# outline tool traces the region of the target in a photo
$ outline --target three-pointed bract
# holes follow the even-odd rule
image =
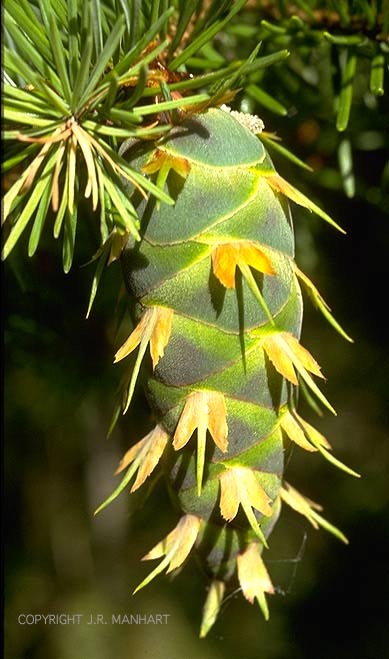
[[[115,354],[114,363],[118,362],[127,356],[140,344],[145,342],[150,344],[150,352],[154,369],[159,360],[163,355],[170,336],[172,323],[173,313],[173,309],[158,306],[154,306],[146,309],[137,325],[128,338]]]
[[[316,214],[340,231],[342,233],[346,233],[332,218],[300,191],[276,173],[273,173],[265,178],[274,191],[279,192],[301,206]]]
[[[281,427],[288,437],[302,448],[310,452],[318,451],[330,462],[335,466],[349,474],[355,477],[361,476],[352,469],[336,458],[329,452],[332,447],[326,438],[319,431],[297,414],[296,410],[291,411],[287,410],[282,416],[280,422]]]
[[[267,603],[265,593],[274,594],[274,588],[260,553],[259,543],[254,542],[249,545],[245,551],[237,556],[238,579],[244,595],[247,600],[252,604],[256,598],[266,620],[269,620],[269,612]]]
[[[136,479],[131,488],[131,493],[137,490],[143,484],[146,479],[153,471],[157,465],[160,459],[168,441],[169,435],[161,426],[157,425],[154,429],[134,446],[129,449],[123,457],[115,473],[117,474],[124,470],[128,465],[134,462],[138,471]]]
[[[334,409],[313,380],[310,374],[311,373],[324,379],[320,367],[309,351],[301,345],[297,338],[288,332],[283,331],[279,332],[274,332],[264,337],[262,344],[265,352],[277,371],[293,384],[297,386],[298,382],[296,371],[298,372],[308,386],[316,395],[323,404],[331,411],[336,414]]]
[[[264,545],[267,546],[266,540],[255,516],[253,509],[254,508],[264,515],[269,517],[272,514],[271,499],[260,484],[253,469],[239,466],[227,467],[219,476],[221,489],[220,502],[220,511],[222,516],[226,521],[230,521],[236,517],[240,505],[241,505],[252,528]]]
[[[148,344],[150,345],[150,352],[154,369],[163,355],[170,337],[173,317],[173,310],[169,308],[158,306],[152,306],[145,310],[139,322],[128,338],[115,355],[115,363],[125,358],[140,344],[140,348],[127,388],[125,388],[125,398],[123,402],[123,413],[126,412],[131,401],[140,367]]]
[[[228,443],[227,436],[228,436],[227,413],[224,395],[219,392],[202,390],[193,392],[187,398],[174,435],[173,443],[173,447],[178,450],[185,446],[197,428],[197,486],[199,497],[201,493],[205,456],[206,438],[208,429],[217,447],[223,452],[227,451]]]
[[[236,267],[244,271],[244,266],[249,266],[262,273],[267,274],[274,275],[275,272],[270,259],[263,250],[252,241],[237,241],[217,244],[212,251],[212,262],[214,274],[225,287],[231,289],[235,288],[235,283]]]
[[[317,451],[317,448],[312,444],[307,439],[303,429],[295,417],[288,409],[281,418],[280,425],[282,429],[286,434],[290,440],[294,442],[304,449],[311,452]]]
[[[175,528],[169,533],[167,537],[156,545],[149,553],[144,556],[142,560],[150,560],[166,556],[161,562],[137,587],[134,591],[133,595],[149,583],[156,576],[166,568],[168,573],[177,568],[183,563],[189,554],[197,538],[200,529],[201,519],[195,515],[185,514],[180,520]]]
[[[122,459],[115,474],[121,473],[127,466],[130,466],[118,487],[114,491],[96,510],[95,515],[99,512],[115,499],[129,483],[136,472],[138,471],[136,479],[131,488],[131,492],[135,491],[143,484],[147,477],[151,474],[158,463],[166,446],[169,436],[161,426],[157,425],[152,431],[128,450]]]
[[[322,527],[334,535],[339,539],[346,544],[348,544],[348,540],[341,531],[331,524],[316,511],[323,509],[320,505],[305,497],[288,483],[284,483],[285,487],[280,488],[280,496],[283,501],[296,511],[305,517],[315,529]]]
[[[349,342],[353,342],[353,340],[340,325],[331,313],[331,309],[320,293],[317,288],[305,273],[304,273],[295,265],[294,267],[297,277],[301,280],[313,302],[332,326]]]
[[[270,259],[264,251],[253,241],[249,240],[221,243],[215,246],[212,251],[212,265],[214,274],[224,287],[232,289],[235,288],[236,267],[238,267],[252,292],[260,304],[271,324],[274,325],[274,320],[258,284],[253,275],[251,268],[268,275],[275,275],[276,273]]]

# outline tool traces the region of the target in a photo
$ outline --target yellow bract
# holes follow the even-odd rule
[[[260,553],[259,543],[251,543],[244,552],[237,557],[238,579],[244,595],[247,600],[252,604],[256,598],[263,612],[265,619],[269,620],[269,613],[265,593],[274,594],[274,588]]]
[[[137,478],[131,488],[131,492],[135,491],[143,484],[146,479],[152,472],[160,460],[169,438],[168,433],[160,426],[158,425],[141,440],[127,451],[121,460],[115,475],[122,471],[133,462],[136,461],[138,468]]]
[[[235,288],[235,283],[236,267],[249,266],[260,272],[271,275],[276,274],[269,258],[253,241],[238,241],[219,244],[212,250],[212,257],[213,271],[215,275],[224,286],[231,289]]]
[[[308,386],[316,395],[323,404],[331,411],[336,414],[334,409],[313,380],[309,373],[312,373],[319,377],[324,378],[319,365],[308,350],[301,345],[296,337],[287,332],[275,332],[266,336],[262,340],[264,350],[278,372],[293,384],[298,385],[296,370]]]
[[[252,509],[254,508],[266,516],[271,516],[272,512],[271,499],[259,483],[254,471],[250,468],[237,466],[229,467],[219,475],[221,489],[220,504],[220,511],[223,518],[227,521],[234,519],[237,514],[240,505],[241,505],[252,528],[257,535],[266,546],[266,540],[255,516]]]
[[[280,488],[280,495],[281,499],[297,512],[306,517],[312,526],[317,529],[321,526],[340,540],[346,544],[348,544],[348,540],[341,531],[330,523],[316,511],[323,509],[320,505],[305,497],[288,483],[285,483],[285,487]]]
[[[198,494],[201,495],[202,480],[204,467],[206,440],[207,429],[209,431],[215,443],[222,452],[227,452],[228,440],[227,412],[224,395],[219,392],[202,390],[193,392],[187,398],[176,429],[173,440],[173,447],[178,450],[185,446],[197,428],[197,482]]]
[[[172,169],[180,176],[185,179],[188,175],[190,171],[190,164],[188,160],[184,158],[169,154],[162,150],[157,149],[152,157],[152,159],[142,167],[142,171],[147,174],[157,173],[156,184],[159,189],[163,190],[169,174]],[[159,200],[157,203],[157,208],[159,208]]]
[[[189,554],[197,538],[201,523],[201,519],[195,515],[187,514],[181,518],[176,527],[169,533],[167,537],[156,545],[149,553],[144,556],[142,560],[151,560],[165,556],[161,563],[142,581],[134,591],[134,594],[150,582],[158,574],[168,567],[167,572],[168,573],[177,568],[183,563]]]
[[[313,510],[322,510],[322,506],[305,497],[289,484],[285,482],[285,487],[281,487],[280,494],[281,498],[291,507],[302,515],[306,517],[313,527],[317,529],[319,525],[312,515]]]
[[[332,448],[326,437],[300,416],[299,416],[295,410],[292,411],[288,410],[281,416],[280,425],[289,438],[302,448],[309,451],[318,451],[330,462],[347,473],[355,477],[359,477],[359,474],[350,468],[332,455],[328,449]]]
[[[282,417],[280,423],[281,427],[289,438],[291,440],[297,444],[302,448],[308,451],[312,452],[317,451],[317,448],[310,443],[305,436],[304,430],[290,411],[288,410]]]
[[[174,435],[173,447],[177,450],[186,445],[193,433],[195,429],[200,427],[203,422],[209,430],[216,444],[221,451],[226,452],[228,445],[228,428],[226,418],[227,415],[224,395],[219,392],[202,390],[192,393],[187,399]]]
[[[154,369],[163,353],[170,337],[173,315],[173,310],[165,307],[154,306],[146,309],[139,323],[122,346],[116,353],[114,361],[117,362],[128,356],[140,343],[140,347],[134,367],[124,387],[123,410],[124,414],[127,410],[132,398],[136,382],[144,355],[148,344],[150,344],[150,351]]]
[[[330,216],[301,192],[289,183],[278,174],[274,173],[266,177],[266,180],[273,189],[274,190],[281,193],[296,203],[313,212],[343,233],[345,232]]]
[[[294,369],[301,365],[301,367],[319,377],[324,378],[319,365],[308,350],[304,348],[292,334],[285,332],[278,332],[270,335],[263,340],[263,346],[269,358],[275,367],[280,373],[294,384],[297,385],[297,377]]]
[[[252,469],[250,468],[236,466],[226,469],[220,476],[221,489],[220,510],[223,517],[227,521],[234,519],[238,511],[239,505],[247,502],[250,506],[255,508],[265,515],[269,516],[273,513],[270,504],[271,500],[258,482]]]
[[[184,178],[186,178],[190,171],[190,164],[188,160],[184,158],[169,154],[164,151],[157,149],[153,155],[152,159],[147,164],[142,167],[142,171],[147,174],[155,173],[163,169],[169,171],[172,169],[178,174]]]
[[[332,314],[329,306],[320,293],[317,288],[305,273],[302,272],[295,264],[294,267],[295,272],[298,278],[302,281],[314,303],[331,325],[348,341],[352,343],[353,339],[349,336],[336,320]]]
[[[170,337],[173,315],[173,310],[169,308],[153,306],[147,309],[136,327],[115,355],[115,363],[123,359],[127,356],[146,338],[150,345],[150,351],[154,369],[163,353]]]
[[[298,421],[302,426],[308,438],[312,443],[319,451],[321,446],[331,450],[331,445],[326,438],[326,437],[310,424],[302,418],[295,411],[295,415]]]

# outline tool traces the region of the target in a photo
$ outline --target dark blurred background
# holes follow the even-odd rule
[[[5,355],[5,545],[6,659],[195,659],[217,659],[229,657],[273,659],[385,659],[388,655],[389,530],[388,331],[386,318],[389,251],[387,138],[382,138],[384,122],[389,121],[388,102],[382,100],[379,112],[363,126],[370,104],[362,99],[353,126],[352,138],[356,192],[352,200],[344,195],[338,171],[337,148],[340,138],[330,124],[312,117],[310,106],[281,120],[262,113],[268,130],[278,130],[286,145],[315,166],[315,174],[308,174],[274,157],[280,172],[323,206],[347,231],[346,237],[294,205],[298,264],[315,281],[339,321],[356,341],[352,345],[343,340],[307,302],[303,341],[319,361],[328,380],[323,389],[339,415],[318,417],[307,408],[304,415],[331,441],[337,457],[363,475],[357,480],[332,467],[317,455],[306,455],[297,447],[288,466],[287,479],[324,506],[324,515],[344,531],[351,544],[346,547],[324,531],[315,531],[298,516],[286,511],[273,534],[267,562],[278,593],[270,598],[271,620],[266,624],[258,607],[249,605],[239,593],[230,595],[207,639],[199,642],[198,631],[207,584],[192,559],[175,581],[163,575],[133,598],[131,592],[151,567],[139,559],[177,523],[161,480],[146,500],[127,491],[95,518],[93,512],[119,482],[113,474],[124,451],[149,427],[149,413],[140,391],[131,412],[122,419],[110,439],[106,438],[121,370],[111,362],[127,328],[117,333],[115,310],[122,277],[117,262],[106,271],[89,321],[85,317],[94,265],[81,268],[96,248],[87,215],[82,219],[75,263],[69,275],[62,274],[59,257],[49,235],[35,258],[27,260],[25,246],[20,243],[4,269]],[[66,613],[101,614],[110,622],[112,614],[169,614],[167,625],[19,625],[17,616],[24,613]]]

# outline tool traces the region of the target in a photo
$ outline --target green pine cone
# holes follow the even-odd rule
[[[138,587],[137,591],[166,567],[172,571],[183,562],[193,547],[213,580],[205,607],[201,636],[205,635],[215,619],[227,583],[237,575],[245,597],[251,602],[256,599],[268,618],[265,594],[274,590],[261,556],[284,500],[316,526],[321,523],[344,539],[342,535],[318,515],[313,505],[283,480],[283,459],[285,442],[292,440],[307,450],[327,453],[328,441],[298,415],[293,404],[299,376],[327,407],[332,409],[311,376],[322,376],[314,357],[299,343],[302,315],[302,299],[297,276],[319,296],[312,283],[295,267],[293,229],[287,196],[309,207],[309,202],[278,175],[260,139],[229,112],[211,108],[204,113],[188,117],[157,144],[133,142],[125,157],[164,187],[175,203],[172,208],[151,198],[144,200],[137,191],[128,189],[141,217],[141,242],[129,242],[122,256],[124,278],[130,295],[136,302],[137,326],[115,357],[118,362],[140,345],[135,368],[129,378],[124,407],[128,407],[146,348],[150,346],[151,360],[145,359],[141,367],[146,370],[146,394],[158,425],[124,456],[120,468],[130,467],[122,483],[109,501],[138,473],[131,490],[137,489],[154,469],[163,453],[161,463],[183,515],[176,528],[145,557],[149,559],[166,556],[159,565]]]

